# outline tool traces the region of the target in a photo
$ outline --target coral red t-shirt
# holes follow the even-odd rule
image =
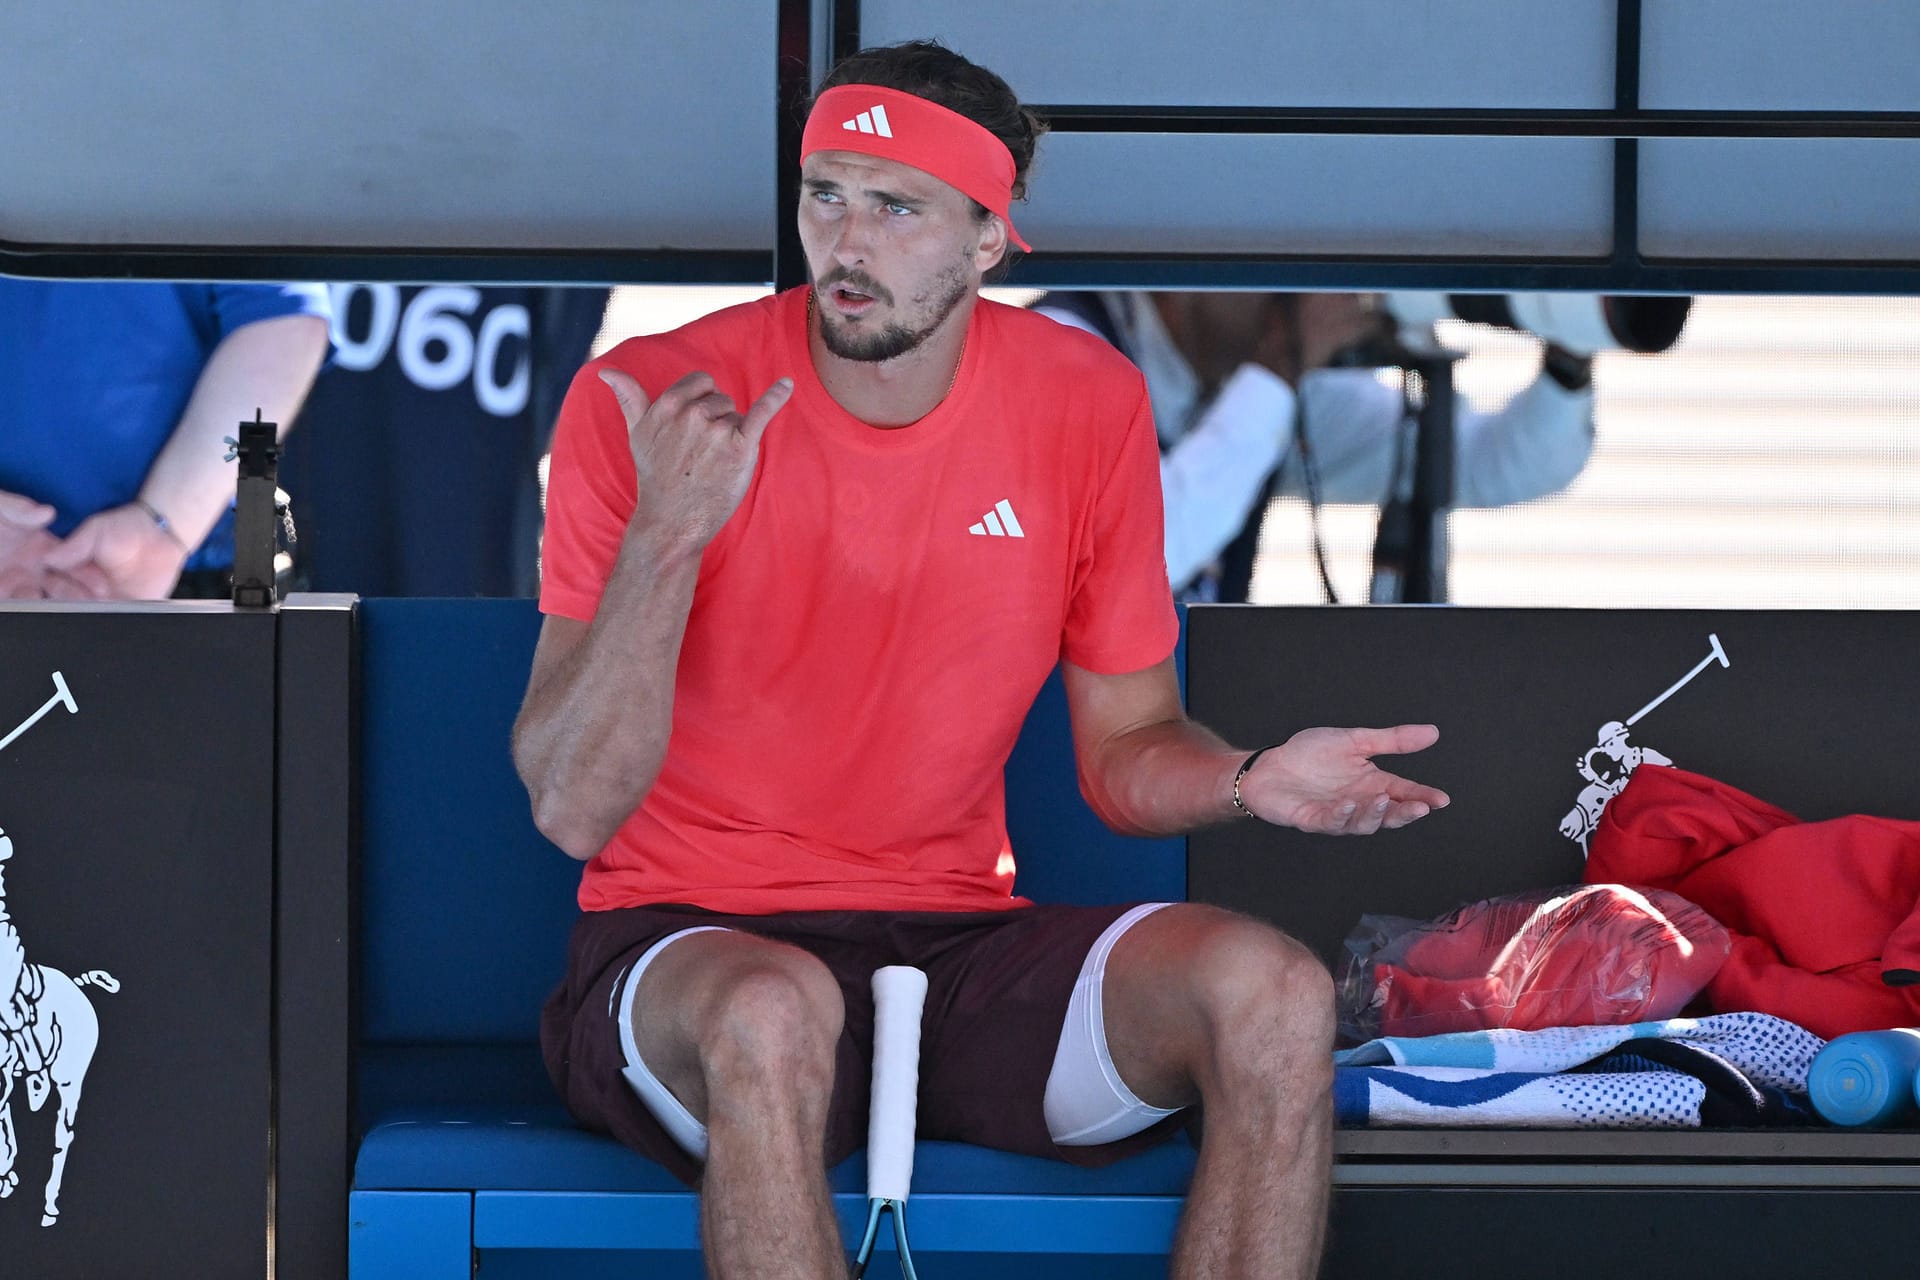
[[[1061,657],[1100,674],[1144,670],[1170,655],[1178,633],[1165,567],[1156,437],[1142,377],[1104,342],[1042,316],[982,299],[976,308],[955,386],[933,413],[905,429],[875,429],[846,414],[821,385],[808,354],[804,288],[707,316],[669,334],[628,340],[580,372],[559,416],[551,467],[541,609],[591,621],[638,497],[624,418],[596,370],[605,363],[630,372],[652,398],[690,371],[703,370],[743,409],[781,375],[795,378],[795,394],[766,431],[755,477],[739,508],[704,552],[677,673],[672,731],[663,768],[643,803],[585,869],[578,900],[588,911],[672,901],[743,915],[805,910],[980,910],[1020,906],[1004,818],[1003,768],[1036,692]]]

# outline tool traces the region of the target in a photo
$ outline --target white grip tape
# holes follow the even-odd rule
[[[871,978],[876,1011],[868,1151],[868,1194],[870,1199],[907,1200],[914,1156],[921,1018],[928,984],[924,972],[909,966],[890,966],[877,969]]]

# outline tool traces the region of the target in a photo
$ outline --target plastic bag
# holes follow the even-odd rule
[[[1602,884],[1547,889],[1472,903],[1432,922],[1366,915],[1345,943],[1339,986],[1340,1031],[1349,1041],[1497,1028],[1532,1030],[1558,1026],[1613,1025],[1675,1016],[1707,985],[1730,952],[1726,929],[1700,908],[1669,891]]]

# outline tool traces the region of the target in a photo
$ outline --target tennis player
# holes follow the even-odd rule
[[[1237,818],[1357,834],[1416,821],[1448,798],[1376,767],[1372,758],[1431,745],[1435,728],[1309,729],[1258,753],[1230,745],[1184,716],[1171,657],[1178,629],[1164,562],[1156,438],[1142,377],[1104,342],[1043,316],[980,299],[981,280],[1023,242],[1009,217],[1044,127],[997,76],[942,47],[922,43],[858,52],[830,72],[804,130],[799,226],[813,284],[621,345],[582,371],[567,397],[554,443],[539,642],[513,746],[541,830],[585,865],[567,976],[543,1013],[546,1062],[571,1111],[700,1187],[707,1265],[716,1276],[837,1278],[847,1272],[824,1171],[864,1142],[874,969],[900,963],[926,972],[919,1133],[1094,1165],[1157,1143],[1204,1105],[1208,1120],[1173,1264],[1174,1275],[1273,1279],[1312,1273],[1323,1233],[1330,1147],[1332,981],[1310,951],[1262,923],[1204,905],[1040,906],[1018,897],[1003,815],[1003,768],[1032,700],[1056,663],[1064,668],[1083,794],[1121,832],[1164,835]]]

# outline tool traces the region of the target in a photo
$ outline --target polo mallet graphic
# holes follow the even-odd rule
[[[1578,795],[1574,805],[1560,821],[1560,834],[1579,843],[1585,852],[1609,801],[1626,787],[1630,775],[1643,761],[1667,766],[1673,762],[1653,748],[1633,746],[1626,741],[1629,729],[1716,662],[1725,669],[1731,664],[1716,634],[1709,634],[1709,653],[1683,677],[1623,722],[1611,720],[1599,728],[1596,744],[1581,755],[1576,766],[1587,782]]]
[[[925,973],[911,966],[888,966],[876,970],[871,979],[876,1008],[868,1148],[868,1189],[870,1209],[866,1229],[851,1269],[852,1280],[863,1278],[870,1261],[883,1211],[891,1213],[900,1268],[906,1280],[917,1280],[908,1242],[905,1212],[914,1160],[921,1019],[928,983]]]
[[[1677,692],[1710,665],[1717,661],[1722,668],[1730,668],[1730,662],[1716,634],[1710,633],[1709,637],[1710,653],[1697,664],[1682,678],[1623,722],[1629,728]]]
[[[56,671],[51,674],[55,689],[54,695],[29,717],[0,740],[0,750],[3,750],[57,706],[64,705],[70,714],[77,714],[78,708],[61,672]]]

